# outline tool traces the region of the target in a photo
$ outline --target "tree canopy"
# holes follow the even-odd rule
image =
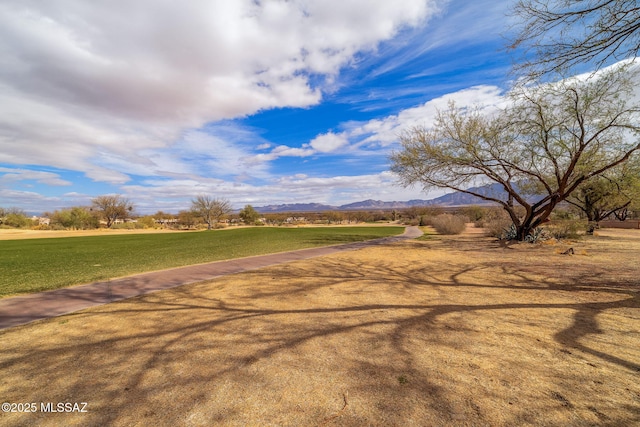
[[[505,209],[517,230],[517,240],[525,240],[534,229],[547,220],[557,204],[564,200],[582,184],[627,161],[640,149],[640,127],[637,106],[627,104],[635,74],[628,65],[603,70],[587,79],[571,78],[556,83],[533,86],[518,86],[510,95],[510,103],[503,109],[492,112],[459,108],[451,104],[448,110],[440,112],[432,128],[418,127],[406,131],[400,138],[402,149],[391,156],[391,170],[397,174],[404,185],[422,184],[425,188],[448,188],[497,203]],[[505,196],[486,194],[468,188],[474,185],[497,183],[504,191]]]
[[[602,175],[584,183],[567,199],[568,203],[582,212],[590,222],[597,222],[607,218],[613,214],[619,217],[625,216],[630,208],[635,208],[640,202],[640,156],[635,156],[631,160],[611,169]]]
[[[251,205],[246,205],[239,213],[240,218],[244,221],[245,224],[254,224],[259,221],[260,215]]]
[[[98,218],[85,208],[77,206],[65,209],[57,210],[52,213],[45,213],[45,216],[49,217],[51,221],[51,224],[57,224],[65,228],[72,229],[91,229],[100,227]]]
[[[225,215],[229,214],[232,210],[231,203],[225,199],[214,198],[208,195],[200,195],[192,200],[192,211],[202,218],[207,225],[207,229],[211,229],[214,222],[218,222],[223,219]]]
[[[640,48],[640,8],[636,0],[519,0],[513,10],[513,14],[520,22],[518,34],[510,47],[523,49],[525,58],[516,68],[526,70],[535,76],[551,73],[561,73],[577,65],[593,61],[599,69],[610,59],[618,60],[636,57]]]
[[[92,207],[98,211],[102,215],[106,222],[106,225],[109,229],[117,219],[126,218],[134,208],[133,204],[127,199],[120,195],[103,195],[92,199]]]

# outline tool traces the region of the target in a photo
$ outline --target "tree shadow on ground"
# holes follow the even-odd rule
[[[566,272],[560,277],[545,268],[544,261],[495,258],[457,259],[445,265],[420,253],[403,253],[403,248],[430,247],[411,242],[382,246],[374,259],[366,257],[367,250],[277,266],[148,295],[1,332],[0,371],[4,373],[1,391],[5,401],[26,402],[88,401],[88,414],[1,414],[0,425],[144,425],[152,423],[183,425],[408,425],[453,425],[457,424],[526,425],[550,420],[556,424],[591,425],[621,425],[640,421],[640,400],[638,350],[629,344],[629,335],[637,330],[638,282],[622,284],[606,280],[615,272],[605,265]],[[612,331],[610,315],[629,323]],[[597,348],[593,337],[611,336]]]

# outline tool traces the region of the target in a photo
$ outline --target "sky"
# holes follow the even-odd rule
[[[512,58],[505,48],[510,28],[509,1],[481,0],[406,0],[395,2],[384,0],[191,0],[185,3],[166,0],[49,0],[6,0],[0,3],[0,207],[18,207],[37,214],[67,207],[89,205],[94,196],[117,193],[131,200],[139,214],[188,210],[194,197],[204,194],[229,200],[235,208],[288,203],[320,203],[339,205],[367,199],[388,201],[432,198],[443,194],[402,187],[389,169],[389,157],[402,131],[417,125],[427,125],[451,99],[458,105],[498,105],[509,87]]]

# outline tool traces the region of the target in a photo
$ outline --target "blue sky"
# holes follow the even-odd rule
[[[372,198],[386,201],[436,197],[442,193],[424,193],[421,188],[402,188],[389,171],[388,155],[397,145],[397,135],[409,126],[429,124],[438,108],[445,107],[451,98],[461,105],[496,105],[509,86],[511,57],[503,50],[510,23],[508,1],[375,0],[221,1],[159,2],[155,0],[89,2],[65,0],[45,2],[19,0],[0,3],[0,207],[16,206],[35,213],[90,203],[91,198],[101,194],[121,194],[133,201],[139,214],[187,209],[193,197],[202,194],[229,199],[234,206],[316,202],[337,205]]]

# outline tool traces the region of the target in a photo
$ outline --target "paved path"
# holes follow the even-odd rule
[[[416,227],[407,227],[402,235],[355,243],[307,249],[207,263],[140,274],[105,282],[99,282],[21,296],[0,299],[0,330],[38,320],[61,315],[84,309],[156,291],[207,280],[230,274],[253,270],[273,265],[377,245],[385,244],[401,240],[419,237],[423,233]]]

